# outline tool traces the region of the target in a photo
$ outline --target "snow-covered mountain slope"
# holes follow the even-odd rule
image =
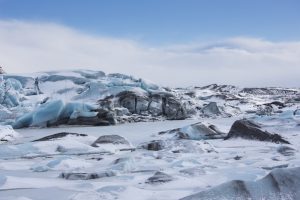
[[[74,71],[55,71],[24,75],[17,75],[5,74],[0,76],[0,123],[11,125],[16,128],[35,126],[43,127],[61,125],[109,125],[118,123],[129,122],[183,119],[190,118],[215,117],[229,117],[254,113],[258,115],[269,115],[283,112],[288,107],[295,111],[300,102],[300,90],[283,88],[239,88],[228,85],[211,85],[203,87],[177,88],[166,88],[145,80],[122,74],[106,74],[101,71],[78,70]]]

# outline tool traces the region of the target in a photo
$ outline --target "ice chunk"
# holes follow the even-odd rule
[[[8,125],[2,126],[0,124],[0,143],[10,141],[12,141],[21,136],[20,135],[20,134],[15,131],[14,131],[12,127]]]

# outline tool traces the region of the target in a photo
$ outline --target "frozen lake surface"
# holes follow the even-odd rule
[[[256,120],[264,124],[267,129],[281,134],[293,144],[287,145],[241,139],[225,140],[221,139],[192,141],[194,140],[183,141],[177,145],[184,145],[185,151],[175,153],[176,145],[170,149],[159,151],[149,151],[141,149],[134,151],[121,151],[117,144],[95,148],[89,145],[100,136],[107,135],[119,135],[125,138],[131,143],[131,147],[137,147],[142,143],[154,140],[166,140],[168,136],[158,134],[158,132],[190,125],[200,121],[216,125],[222,132],[228,132],[233,122],[239,118],[218,118],[214,119],[146,122],[98,127],[64,127],[41,129],[23,129],[17,130],[21,137],[13,143],[0,145],[0,200],[7,200],[54,200],[77,200],[87,199],[91,200],[130,199],[163,200],[178,199],[213,187],[231,180],[240,180],[255,181],[269,173],[272,168],[281,167],[300,167],[300,157],[299,153],[300,139],[299,133],[300,127],[289,124],[283,125],[281,120],[277,119],[267,120],[263,118]],[[101,178],[86,180],[69,180],[61,177],[61,173],[109,173],[114,175]],[[60,132],[69,132],[87,134],[87,137],[68,137],[50,141],[32,142],[30,141]],[[158,171],[165,173],[172,177],[170,181],[163,182],[156,184],[150,184],[146,181]],[[290,156],[285,156],[277,152],[280,146],[289,146],[296,151]]]

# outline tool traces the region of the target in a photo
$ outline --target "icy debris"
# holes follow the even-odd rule
[[[69,156],[63,156],[56,159],[46,162],[39,163],[32,166],[31,165],[31,170],[35,172],[45,172],[51,170],[64,170],[62,171],[69,170],[82,170],[88,168],[92,166],[91,163],[87,162],[83,162],[81,159],[68,157]]]
[[[15,131],[14,131],[12,127],[8,125],[3,125],[5,126],[0,125],[0,143],[7,142],[15,140],[19,137],[20,137],[20,134]]]
[[[126,189],[126,187],[125,186],[117,185],[114,185],[110,186],[105,186],[98,189],[97,190],[98,193],[101,194],[102,199],[111,199],[111,200],[115,199],[119,199],[118,197],[120,193],[124,192]]]
[[[220,199],[224,200],[241,199],[262,200],[260,199],[269,200],[300,199],[300,167],[296,168],[282,169],[277,169],[271,171],[268,175],[261,179],[257,181],[248,181],[236,180],[225,183],[208,190],[200,192],[196,194],[183,198],[181,200],[188,200],[211,199]]]
[[[226,138],[226,139],[237,138],[242,138],[251,140],[268,141],[268,142],[281,143],[290,144],[287,140],[283,139],[281,135],[275,134],[270,133],[262,129],[262,127],[252,121],[245,119],[241,119],[243,120],[239,120],[235,121],[230,130]]]
[[[8,108],[15,107],[19,105],[20,105],[20,100],[23,95],[21,93],[22,85],[19,81],[15,79],[9,78],[5,80],[1,75],[0,77],[0,105],[2,105]]]
[[[113,163],[113,167],[112,165],[111,170],[115,170],[125,172],[129,172],[134,171],[136,167],[136,163],[134,158],[132,157],[122,157],[124,158],[120,158],[116,159]]]
[[[205,170],[201,167],[194,167],[190,168],[186,168],[179,171],[181,173],[185,175],[193,177],[202,175],[206,174]]]

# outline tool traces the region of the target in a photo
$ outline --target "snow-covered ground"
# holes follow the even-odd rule
[[[300,129],[296,124],[282,125],[281,119],[256,118],[256,122],[265,123],[267,129],[279,133],[292,143],[289,145],[285,145],[268,142],[238,139],[227,140],[219,139],[209,140],[187,141],[186,151],[176,152],[169,149],[158,151],[150,151],[143,149],[137,149],[133,151],[120,151],[118,145],[102,145],[96,148],[89,145],[100,136],[115,134],[122,136],[128,140],[133,147],[137,147],[142,143],[160,139],[165,140],[167,136],[158,134],[158,132],[181,127],[200,121],[192,120],[154,122],[146,122],[105,127],[68,127],[41,129],[22,129],[18,130],[21,136],[11,144],[0,145],[0,199],[6,200],[13,199],[71,199],[143,199],[154,200],[179,199],[235,179],[251,181],[259,179],[269,173],[271,169],[277,167],[290,168],[300,166],[300,137],[298,133]],[[114,176],[88,180],[68,180],[60,177],[62,172],[71,172],[94,173],[112,172]],[[42,137],[65,131],[89,135],[85,137],[68,136],[60,139],[50,141],[30,142]],[[227,132],[236,118],[205,119],[205,121],[215,125],[222,131]],[[147,183],[147,179],[158,171],[165,173],[171,176],[173,180],[154,184]],[[283,155],[277,150],[283,146],[288,146],[296,150],[291,155]]]

